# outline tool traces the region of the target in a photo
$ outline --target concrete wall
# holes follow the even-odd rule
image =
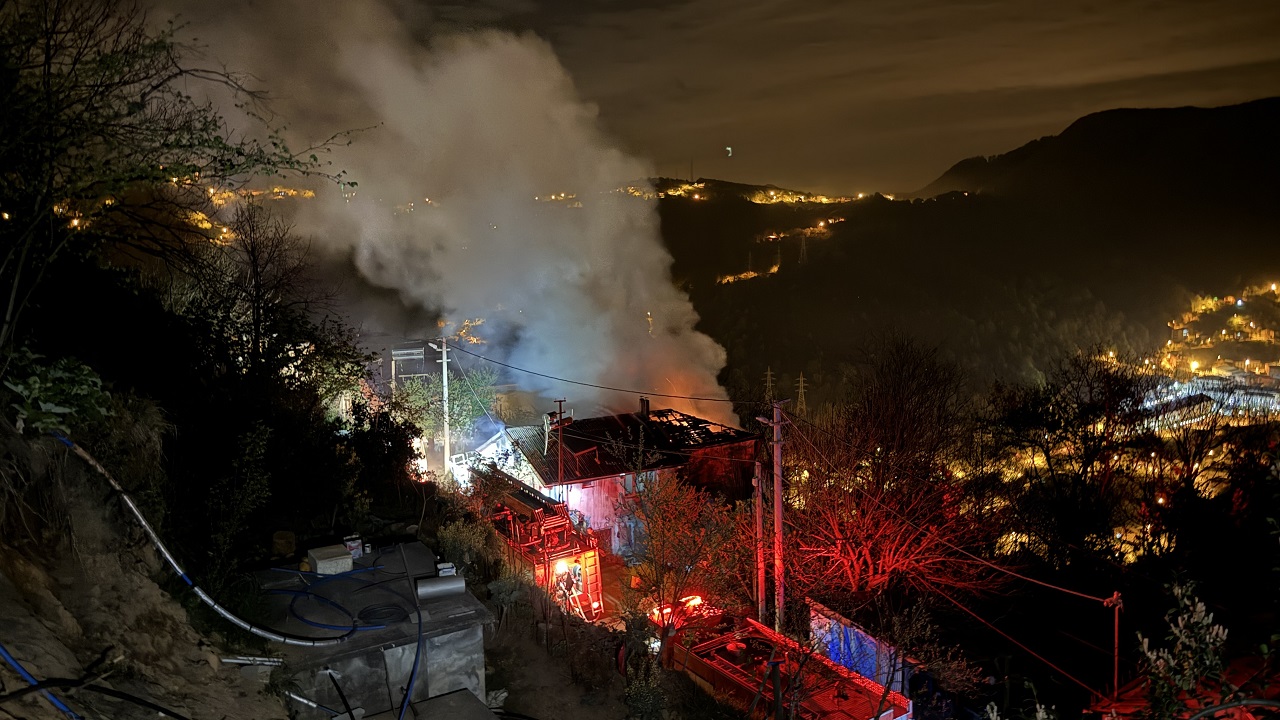
[[[426,663],[425,671],[429,698],[460,689],[468,689],[483,701],[486,697],[483,634],[483,626],[475,625],[452,633],[435,637],[426,638],[423,653]]]

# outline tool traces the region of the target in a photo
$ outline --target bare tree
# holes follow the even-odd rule
[[[329,316],[331,298],[314,278],[308,242],[292,233],[292,228],[253,201],[238,204],[222,241],[200,250],[200,271],[177,277],[172,310],[210,322],[217,332],[204,340],[210,344],[209,361],[223,364],[223,370],[255,378],[278,377],[289,383],[311,383],[325,401],[341,390],[353,391],[364,372],[364,358],[358,353],[347,329]]]
[[[1002,450],[1016,520],[1014,530],[1024,539],[1023,546],[1059,566],[1069,564],[1078,554],[1106,554],[1115,551],[1115,528],[1135,524],[1142,511],[1141,492],[1159,452],[1148,447],[1155,441],[1152,410],[1146,402],[1160,380],[1146,367],[1096,350],[1074,354],[1060,362],[1044,384],[997,388],[992,399],[993,418],[989,428],[993,440]],[[1073,513],[1061,513],[1063,507],[1073,507]]]
[[[659,608],[668,608],[670,612],[660,613],[660,656],[682,619],[682,600],[702,588],[699,578],[719,563],[731,540],[734,527],[729,508],[718,498],[681,480],[673,474],[652,473],[641,482],[634,493],[623,500],[621,510],[630,514],[638,521],[642,534],[635,546],[638,563],[636,574]]]
[[[819,422],[797,423],[798,440],[792,440],[788,476],[791,486],[790,538],[794,547],[796,581],[848,609],[888,592],[926,591],[934,587],[975,591],[992,583],[977,553],[990,538],[990,528],[970,494],[967,480],[954,472],[968,425],[960,372],[931,351],[902,340],[890,340],[876,349],[858,375],[850,400]]]
[[[247,89],[239,77],[221,68],[203,68],[189,63],[191,53],[175,41],[175,28],[155,33],[139,7],[106,0],[11,0],[0,4],[0,121],[0,286],[5,288],[0,319],[0,352],[14,347],[23,310],[55,264],[67,254],[84,254],[103,248],[132,249],[153,255],[173,255],[199,237],[217,234],[208,218],[212,191],[240,185],[257,174],[322,172],[318,153],[328,148],[331,141],[294,153],[279,135],[263,124],[259,140],[229,128],[210,103],[195,100],[185,89],[204,82],[219,85],[251,106],[263,98]]]

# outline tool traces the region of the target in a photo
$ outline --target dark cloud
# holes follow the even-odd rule
[[[548,38],[585,97],[599,104],[605,124],[636,152],[652,158],[661,173],[685,174],[692,159],[695,174],[839,191],[874,189],[901,190],[922,186],[960,157],[1005,151],[1035,137],[1056,132],[1084,113],[1120,106],[1218,105],[1280,93],[1280,4],[1270,0],[1161,0],[1030,2],[1023,0],[896,0],[892,2],[725,0],[655,3],[590,2],[570,3],[524,1],[431,5],[439,29],[461,21],[531,29]],[[722,149],[733,145],[732,160]]]

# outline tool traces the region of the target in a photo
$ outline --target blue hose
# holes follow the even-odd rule
[[[415,656],[405,693],[398,716],[398,720],[404,720],[405,713],[411,702],[413,689],[415,684],[421,658],[423,641],[422,637],[423,621],[420,602],[413,602],[417,615],[417,622]],[[399,549],[404,569],[407,574],[408,564],[402,544]],[[411,584],[411,594],[413,589]],[[385,588],[393,593],[389,588]]]
[[[0,643],[0,657],[8,664],[25,680],[32,686],[37,685],[38,681],[14,658],[4,646]],[[48,690],[40,690],[39,692],[57,709],[75,720],[83,720],[82,716],[78,715]]]
[[[403,720],[407,709],[411,700],[413,690],[418,672],[422,649],[422,616],[420,604],[415,604],[417,611],[417,642],[415,652],[415,657],[405,694],[397,720]]]
[[[306,577],[315,577],[320,578],[309,585],[307,590],[298,590],[280,589],[267,591],[271,594],[284,594],[293,596],[288,608],[290,615],[306,625],[320,629],[351,632],[384,629],[388,626],[383,624],[365,625],[358,625],[356,616],[348,609],[336,602],[312,591],[315,588],[334,581],[350,579],[363,580],[352,576],[380,570],[384,567],[376,564],[371,566],[355,568],[344,572],[332,574],[323,574],[307,571],[284,568],[271,568],[275,571],[293,573]],[[339,611],[351,619],[350,625],[340,626],[311,620],[305,617],[298,611],[296,606],[298,599],[304,597],[310,597]]]
[[[321,629],[350,632],[385,629],[387,625],[358,625],[355,615],[346,608],[336,602],[318,594],[306,591],[282,589],[268,590],[268,594],[281,594],[294,596],[289,605],[289,612],[293,617],[307,625]],[[341,626],[313,621],[301,615],[296,608],[296,601],[302,597],[310,597],[341,612],[351,619],[351,625]]]

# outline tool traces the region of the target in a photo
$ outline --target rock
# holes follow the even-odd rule
[[[491,690],[486,693],[486,704],[491,709],[497,710],[502,708],[508,696],[508,689],[498,689],[496,690]]]
[[[294,533],[289,531],[276,531],[272,537],[272,557],[290,557],[294,555],[296,551],[296,537]]]

